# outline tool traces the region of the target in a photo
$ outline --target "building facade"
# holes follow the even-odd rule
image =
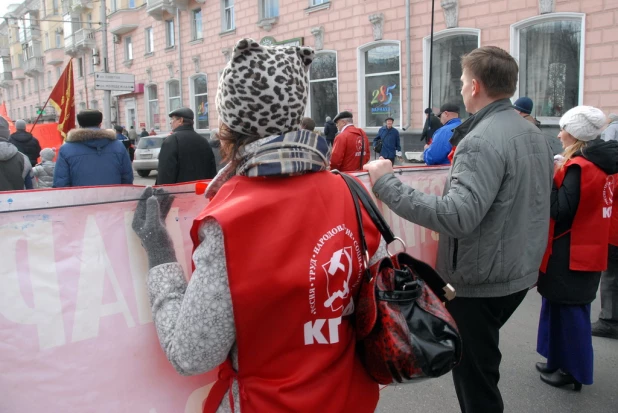
[[[356,124],[374,133],[390,115],[397,127],[416,132],[422,128],[429,96],[431,0],[106,0],[109,71],[135,74],[135,93],[112,92],[112,120],[123,125],[165,131],[169,129],[167,113],[180,106],[190,106],[196,114],[196,128],[206,131],[219,127],[214,105],[218,78],[239,38],[249,37],[264,44],[313,46],[318,54],[310,70],[310,95],[307,113],[321,127],[326,116],[334,117],[339,110],[350,110],[354,115]],[[562,114],[575,105],[585,104],[599,107],[607,113],[618,111],[618,0],[436,0],[431,101],[434,109],[448,101],[462,105],[460,56],[479,46],[494,45],[509,51],[521,64],[517,96],[531,96],[535,105],[533,113],[545,125],[556,125]],[[73,58],[77,109],[102,108],[103,92],[95,89],[94,74],[103,68],[100,3],[89,0],[29,0],[11,7],[0,27],[0,99],[5,100],[10,118],[34,120],[69,59]],[[44,119],[53,120],[55,113],[47,106]]]

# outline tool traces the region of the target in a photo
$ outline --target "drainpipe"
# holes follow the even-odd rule
[[[411,126],[411,107],[412,103],[411,98],[411,53],[410,30],[410,0],[406,0],[406,4],[405,5],[406,9],[405,24],[406,48],[406,58],[407,62],[406,75],[407,88],[406,93],[407,104],[406,119],[406,124],[402,128],[404,131]]]
[[[184,106],[183,101],[183,93],[182,82],[183,78],[182,71],[182,55],[181,51],[182,49],[180,21],[180,11],[177,6],[176,13],[176,17],[177,35],[176,44],[178,48],[178,57],[179,65],[178,72],[179,86],[181,106]]]

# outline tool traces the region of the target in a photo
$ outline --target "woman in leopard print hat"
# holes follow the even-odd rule
[[[199,374],[219,367],[218,380],[212,388],[205,405],[204,412],[374,412],[378,399],[378,386],[367,374],[355,350],[355,336],[351,318],[361,278],[363,261],[358,248],[360,237],[352,198],[342,178],[329,172],[329,146],[321,135],[296,128],[305,111],[308,89],[307,70],[315,55],[311,49],[302,47],[266,47],[249,38],[237,42],[232,58],[221,74],[216,101],[220,122],[219,135],[227,164],[209,185],[206,195],[211,201],[194,222],[191,234],[196,249],[193,255],[195,270],[188,284],[163,223],[173,199],[159,189],[147,188],[137,208],[133,226],[148,254],[150,268],[148,282],[154,320],[161,345],[172,364],[183,375]],[[372,264],[386,255],[384,243],[370,220],[366,218],[365,233]]]

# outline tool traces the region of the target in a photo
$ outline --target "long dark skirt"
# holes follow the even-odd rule
[[[537,352],[547,358],[548,368],[553,369],[559,368],[569,373],[582,384],[589,385],[593,383],[593,354],[590,317],[591,305],[568,305],[555,303],[543,298],[539,324],[537,343]]]

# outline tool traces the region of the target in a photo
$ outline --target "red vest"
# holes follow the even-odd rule
[[[367,374],[355,352],[355,334],[351,319],[361,279],[362,255],[360,251],[358,228],[351,195],[343,179],[326,171],[285,178],[262,178],[234,177],[225,184],[194,222],[191,234],[195,246],[199,245],[198,230],[205,217],[215,218],[223,230],[228,275],[232,299],[238,352],[239,372],[234,372],[229,361],[220,366],[219,379],[211,391],[203,411],[214,411],[221,401],[233,377],[237,378],[240,388],[242,413],[283,412],[374,412],[378,399],[378,386]],[[375,253],[379,244],[380,234],[373,225],[366,225],[365,232],[370,256]],[[364,222],[371,222],[369,216],[364,213]]]
[[[554,235],[555,221],[551,218],[548,246],[541,267],[541,272],[546,272],[548,259],[551,254],[554,240],[570,232],[570,260],[569,269],[576,271],[604,271],[607,267],[608,242],[610,223],[612,213],[613,195],[610,190],[613,186],[613,176],[609,176],[594,164],[583,157],[579,156],[567,161],[563,168],[557,170],[554,176],[554,182],[557,188],[561,187],[568,168],[573,165],[579,165],[581,169],[580,195],[578,207],[570,230],[562,234]]]
[[[612,216],[611,220],[609,238],[609,244],[616,246],[618,246],[618,210],[612,212]],[[611,180],[613,181],[613,201],[614,205],[618,205],[618,174],[616,174],[611,176]],[[611,186],[606,187],[607,196],[612,196],[608,193],[612,192]],[[609,177],[607,181],[610,181]]]

